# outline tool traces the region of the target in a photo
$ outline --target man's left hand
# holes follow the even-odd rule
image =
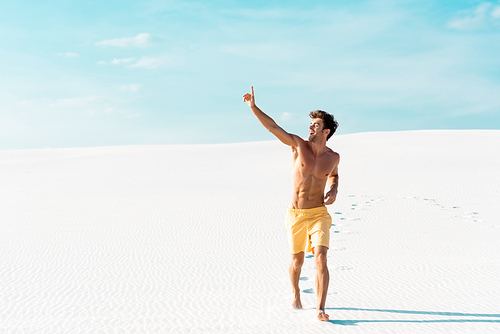
[[[337,194],[337,189],[333,189],[329,191],[328,191],[325,196],[324,200],[324,204],[327,205],[333,204],[335,202]]]

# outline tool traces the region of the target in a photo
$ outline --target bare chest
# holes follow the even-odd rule
[[[299,174],[303,176],[313,176],[319,179],[323,179],[327,178],[332,171],[334,166],[334,159],[330,155],[326,154],[316,157],[311,153],[306,151],[296,155],[294,163],[294,174]]]

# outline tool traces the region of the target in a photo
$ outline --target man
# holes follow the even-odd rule
[[[329,316],[325,312],[325,305],[329,282],[329,272],[327,266],[327,253],[329,245],[331,218],[325,206],[331,204],[336,200],[338,184],[338,166],[340,158],[339,154],[326,147],[326,142],[333,134],[338,126],[332,115],[320,110],[310,113],[312,121],[309,127],[309,137],[307,141],[294,134],[290,134],[276,124],[274,120],[259,109],[255,103],[253,85],[250,93],[245,94],[243,98],[262,125],[282,142],[291,147],[293,158],[293,191],[291,207],[288,211],[287,222],[287,231],[292,259],[289,271],[293,292],[292,306],[297,309],[302,309],[299,284],[301,269],[304,262],[305,251],[312,251],[315,256],[317,301],[317,318],[322,321],[329,321]],[[326,184],[330,189],[324,194]]]

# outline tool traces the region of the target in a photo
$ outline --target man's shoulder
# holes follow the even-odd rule
[[[331,155],[339,158],[340,157],[339,153],[336,152],[331,149],[332,148],[326,147],[327,149],[327,153]]]
[[[334,166],[338,165],[340,162],[340,155],[336,152],[329,148],[327,153],[331,162],[335,165]]]
[[[302,147],[309,146],[309,141],[305,140],[299,136],[294,134],[291,134],[293,137],[295,141],[296,145],[296,147],[292,147],[292,150]]]

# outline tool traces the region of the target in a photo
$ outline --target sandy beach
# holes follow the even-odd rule
[[[0,151],[0,333],[418,333],[500,333],[500,130],[436,130],[364,133],[333,136],[327,145],[341,154],[338,201],[327,208],[333,218],[328,264],[331,277],[326,307],[331,320],[323,324],[315,319],[314,258],[307,255],[300,281],[304,311],[290,309],[291,289],[288,274],[289,256],[285,230],[285,215],[291,196],[291,153],[288,147],[276,141],[210,145],[134,146]]]

